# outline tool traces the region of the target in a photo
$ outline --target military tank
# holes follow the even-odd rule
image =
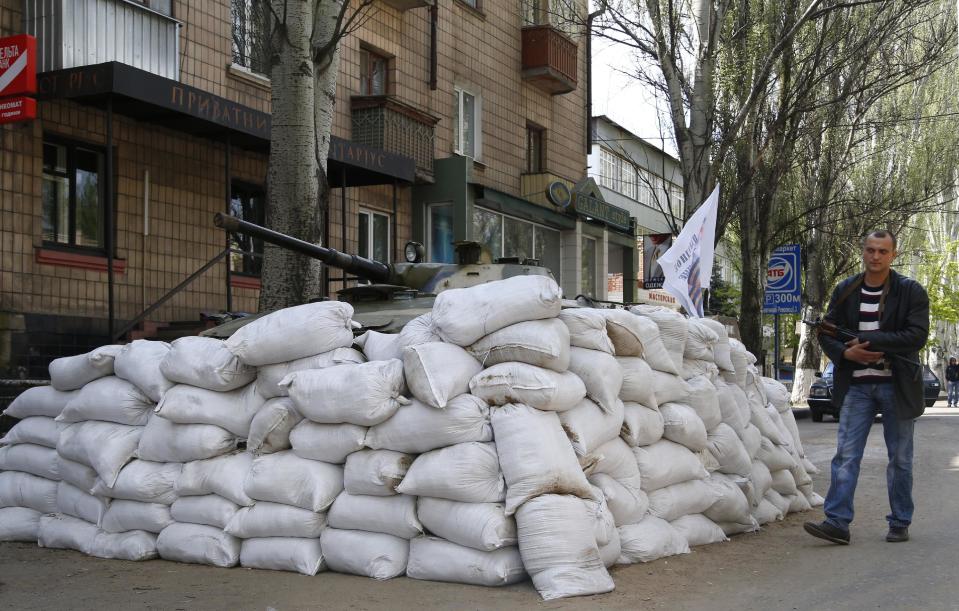
[[[478,242],[459,242],[455,244],[457,263],[430,263],[421,261],[423,254],[422,246],[414,242],[408,243],[404,252],[407,262],[388,264],[316,245],[224,213],[217,213],[214,218],[215,225],[229,232],[243,234],[321,261],[328,266],[339,269],[364,283],[337,291],[338,300],[351,303],[354,308],[354,319],[366,329],[373,329],[383,332],[397,332],[410,320],[431,310],[437,294],[449,289],[467,287],[520,275],[542,275],[552,277],[552,273],[537,260],[501,259],[494,261]],[[201,335],[226,338],[238,328],[257,317],[253,315],[233,320],[205,331]]]

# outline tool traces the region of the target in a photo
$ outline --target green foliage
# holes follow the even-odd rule
[[[959,324],[959,263],[955,259],[955,254],[959,248],[959,241],[950,241],[942,250],[928,250],[922,253],[922,258],[917,267],[917,280],[925,286],[930,299],[930,316],[932,320]]]
[[[712,273],[707,306],[708,314],[713,315],[720,315],[738,318],[740,314],[740,291],[737,287],[726,282],[722,279],[717,268],[714,268]]]

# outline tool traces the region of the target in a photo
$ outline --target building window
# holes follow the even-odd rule
[[[527,173],[535,174],[545,171],[545,130],[535,125],[527,124],[526,169]]]
[[[232,26],[232,60],[234,64],[246,68],[252,72],[268,76],[270,72],[270,11],[267,0],[232,0],[231,6]]]
[[[231,194],[230,213],[240,219],[260,225],[265,225],[266,207],[266,201],[265,192],[261,187],[234,182],[231,186]],[[261,239],[238,233],[230,233],[230,245],[232,250],[230,255],[231,271],[235,273],[254,276],[260,276],[262,268],[263,244]]]
[[[475,159],[481,158],[481,99],[474,94],[463,89],[455,88],[454,120],[454,152],[461,155]]]
[[[546,0],[523,0],[523,26],[529,26],[538,25],[549,22],[545,13],[546,6]]]
[[[453,205],[449,203],[442,204],[432,204],[428,206],[428,261],[438,263],[454,263],[453,237]]]
[[[365,258],[384,263],[390,263],[390,215],[361,209],[358,214],[358,255]]]
[[[527,259],[538,259],[541,265],[550,269],[556,280],[560,281],[561,249],[561,239],[559,231],[523,220],[497,213],[477,206],[473,208],[473,240],[483,245],[490,253],[494,260],[504,257],[518,258],[520,263]]]
[[[581,294],[591,297],[597,296],[596,287],[597,248],[595,239],[583,236],[582,241]]]
[[[105,245],[104,216],[104,205],[106,182],[104,153],[98,148],[65,141],[46,140],[43,145],[42,220],[43,240],[48,243],[79,247],[103,249]]]
[[[388,69],[389,61],[386,57],[366,49],[360,49],[360,95],[386,95],[388,87]]]
[[[132,0],[136,3],[149,8],[154,11],[168,16],[172,15],[172,0]]]

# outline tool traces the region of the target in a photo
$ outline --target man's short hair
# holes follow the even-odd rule
[[[863,237],[862,244],[864,248],[865,243],[868,238],[873,237],[882,239],[883,238],[889,237],[892,242],[893,250],[896,250],[897,246],[897,239],[895,235],[892,231],[886,230],[876,230],[867,234]]]

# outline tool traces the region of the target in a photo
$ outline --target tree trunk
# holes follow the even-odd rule
[[[272,130],[268,177],[268,192],[267,225],[272,229],[312,243],[320,243],[321,227],[318,206],[319,183],[316,168],[316,132],[314,114],[314,72],[310,40],[313,27],[313,0],[271,0],[276,15],[286,15],[286,21],[276,26],[273,36],[273,63],[271,73]],[[303,303],[322,296],[319,261],[267,244],[264,248],[263,281],[259,305],[260,311],[269,311]]]

